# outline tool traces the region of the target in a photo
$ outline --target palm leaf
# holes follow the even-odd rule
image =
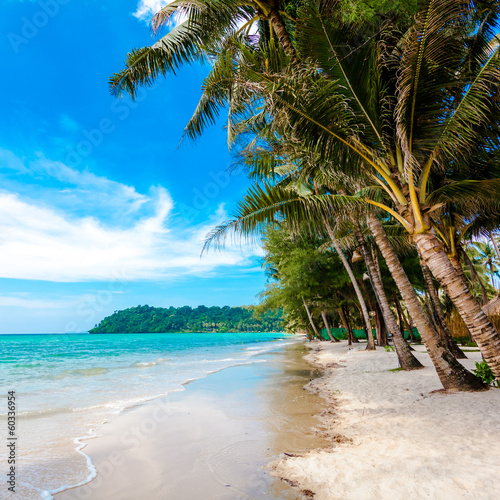
[[[176,27],[152,46],[132,50],[127,56],[125,63],[125,69],[112,75],[109,81],[111,92],[114,96],[120,97],[124,93],[129,93],[133,99],[139,86],[151,86],[159,76],[164,76],[169,73],[175,74],[180,65],[203,59],[203,45],[200,31],[190,25],[186,21]]]
[[[489,207],[490,211],[493,206],[498,206],[498,201],[500,198],[500,178],[495,179],[481,180],[464,180],[450,183],[435,190],[429,195],[428,200],[429,205],[447,204],[451,203],[462,210],[462,214],[468,213],[474,214]]]
[[[204,247],[204,252],[213,244],[220,248],[224,243],[229,233],[237,234],[241,237],[248,237],[262,232],[268,224],[282,220],[286,220],[288,224],[297,226],[304,223],[313,224],[323,224],[319,221],[326,220],[335,214],[340,217],[344,214],[348,213],[356,207],[363,207],[364,203],[361,199],[352,196],[314,195],[304,197],[287,188],[266,184],[262,186],[253,186],[238,204],[232,220],[218,226],[207,236]]]

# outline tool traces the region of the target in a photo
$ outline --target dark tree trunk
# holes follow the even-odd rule
[[[410,334],[407,341],[404,337],[404,332],[406,328],[410,332],[410,323],[409,325],[408,320],[403,311],[397,294],[394,295],[394,300],[396,308],[398,314],[400,330],[401,330],[403,338],[407,344],[411,351],[415,350],[411,347],[410,338]]]
[[[372,256],[367,247],[361,231],[357,230],[356,235],[357,240],[361,248],[370,277],[373,289],[378,300],[377,312],[382,311],[386,326],[392,335],[395,348],[397,353],[400,366],[406,370],[411,370],[421,368],[423,366],[419,361],[412,353],[402,334],[397,324],[386,295],[378,265],[374,261]],[[388,342],[381,339],[379,345],[386,345]]]
[[[273,9],[269,14],[268,18],[273,29],[277,37],[283,48],[288,55],[295,56],[295,50],[291,40],[286,29],[285,23],[278,9]]]
[[[485,387],[478,378],[463,367],[446,347],[441,338],[434,328],[419,301],[415,291],[408,278],[378,218],[372,214],[368,214],[369,227],[395,281],[403,297],[406,306],[415,322],[439,377],[445,389],[458,390],[481,390]]]
[[[458,346],[453,338],[451,333],[445,320],[440,301],[432,279],[430,271],[425,263],[421,258],[421,266],[427,289],[429,294],[430,301],[429,305],[431,313],[435,319],[438,329],[447,347],[457,359],[466,359],[467,357]]]
[[[374,311],[374,303],[370,296],[369,290],[367,288],[363,280],[361,280],[359,284],[363,296],[367,297],[368,306],[370,307],[369,316],[370,318],[372,315],[372,311]],[[366,350],[376,350],[375,343],[373,332],[373,328],[371,326],[371,319],[369,323],[370,326],[369,331],[370,335],[367,335],[367,343]],[[366,333],[367,331],[368,325],[366,325],[364,329]],[[377,334],[376,327],[375,329],[375,337]]]
[[[500,336],[489,319],[471,294],[463,280],[443,250],[440,243],[432,233],[427,232],[422,234],[414,234],[413,239],[423,259],[436,279],[446,291],[478,345],[485,360],[496,377],[500,378]]]
[[[376,305],[375,311],[376,313],[375,320],[378,325],[379,334],[377,336],[377,342],[379,346],[388,346],[387,329],[386,324],[384,318],[384,316],[380,307],[377,303]]]
[[[352,345],[352,343],[359,343],[358,339],[355,337],[352,328],[349,318],[348,312],[345,310],[344,306],[340,306],[338,310],[341,318],[342,323],[347,332],[348,338],[348,345]]]

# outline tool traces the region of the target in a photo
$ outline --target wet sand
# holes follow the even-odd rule
[[[322,375],[302,358],[308,352],[303,343],[299,343],[259,356],[259,363],[229,368],[189,384],[181,391],[128,410],[98,431],[99,437],[89,440],[84,452],[90,456],[98,471],[97,477],[86,485],[55,495],[56,500],[74,500],[201,499],[303,499],[300,491],[270,475],[265,465],[283,453],[302,453],[328,444],[316,433],[321,424],[315,415],[321,411],[323,401],[319,396],[303,389],[304,384]]]

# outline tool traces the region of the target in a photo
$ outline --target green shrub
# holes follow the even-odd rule
[[[495,380],[497,386],[500,387],[500,383],[496,378],[486,361],[480,362],[475,362],[476,367],[473,371],[477,377],[481,379],[485,383],[489,385],[495,385]]]
[[[472,341],[472,343],[468,336],[458,336],[452,338],[458,343],[456,344],[460,344],[465,347],[477,347],[477,343]]]

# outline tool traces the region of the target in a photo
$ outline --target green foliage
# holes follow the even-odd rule
[[[282,331],[282,310],[266,310],[256,313],[254,306],[242,307],[214,307],[199,306],[193,309],[189,306],[162,308],[145,305],[126,309],[121,311],[115,311],[112,315],[105,318],[89,332],[92,333],[156,333],[179,332],[249,332],[256,331],[263,332]]]
[[[275,225],[266,227],[264,246],[265,253],[264,266],[270,279],[265,291],[261,295],[263,306],[269,308],[282,308],[284,312],[286,329],[290,331],[311,331],[304,302],[308,305],[318,327],[322,324],[321,311],[325,311],[330,319],[330,326],[339,323],[336,308],[351,299],[354,295],[349,278],[336,252],[329,248],[329,240],[310,231],[306,224],[293,233],[286,224]],[[360,279],[363,272],[361,268],[356,271]]]
[[[385,346],[384,347],[384,348],[386,352],[390,352],[395,351],[395,348],[393,346],[387,345]]]
[[[500,388],[500,383],[496,378],[486,361],[482,361],[481,363],[477,362],[475,364],[477,368],[473,371],[477,377],[481,379],[485,384],[490,385],[496,385]]]
[[[465,347],[478,347],[476,342],[471,342],[469,337],[465,336],[458,336],[453,339],[458,343]]]

